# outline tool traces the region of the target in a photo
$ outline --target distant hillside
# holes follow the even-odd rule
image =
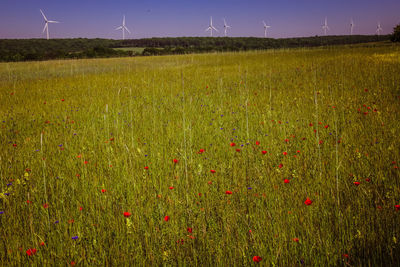
[[[264,49],[325,46],[345,44],[352,44],[385,41],[390,39],[390,35],[357,35],[347,36],[322,36],[295,38],[284,38],[280,39],[245,37],[187,37],[165,38],[154,38],[123,40],[99,39],[86,39],[82,38],[70,39],[6,39],[0,40],[0,61],[22,61],[77,58],[116,57],[128,56],[149,55],[178,54],[229,51],[240,51]],[[142,49],[126,49],[129,48],[138,48]]]

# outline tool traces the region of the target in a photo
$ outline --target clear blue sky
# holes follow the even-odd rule
[[[61,24],[50,24],[50,38],[73,38],[77,37],[92,38],[109,38],[118,39],[122,38],[121,32],[113,29],[122,24],[122,15],[126,15],[126,24],[132,34],[127,34],[125,38],[165,37],[184,36],[206,36],[210,34],[204,30],[208,27],[210,16],[213,16],[214,26],[220,31],[213,36],[223,36],[223,20],[224,16],[231,28],[228,32],[228,36],[247,36],[262,37],[264,33],[263,29],[262,20],[266,21],[271,27],[268,32],[269,37],[277,38],[323,35],[322,25],[326,16],[330,28],[329,35],[340,35],[349,33],[350,18],[354,20],[354,34],[374,34],[379,20],[383,29],[382,34],[387,34],[392,32],[394,26],[400,23],[400,0],[277,0],[273,1],[261,0],[205,0],[199,1],[183,0],[31,0],[0,0],[0,38],[46,38],[42,31],[44,24],[39,8],[43,10],[49,20],[59,20]]]

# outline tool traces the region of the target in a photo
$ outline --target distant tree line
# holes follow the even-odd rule
[[[280,39],[245,37],[187,37],[165,38],[154,38],[123,40],[99,39],[87,39],[83,38],[69,39],[4,39],[0,40],[0,61],[22,61],[79,58],[117,57],[176,54],[234,51],[258,50],[284,48],[309,47],[364,43],[382,41],[386,41],[392,38],[392,35],[383,35],[379,36],[375,35],[347,35],[345,36],[321,36],[297,38],[284,38]],[[142,53],[135,52],[123,48],[138,47],[144,48]]]

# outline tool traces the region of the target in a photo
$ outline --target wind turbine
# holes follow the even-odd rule
[[[218,31],[212,24],[212,17],[210,17],[210,23],[209,27],[204,31],[209,31],[210,29],[210,34],[211,38],[213,35],[212,34],[213,30],[217,31],[218,33]]]
[[[350,35],[354,34],[353,33],[353,29],[355,25],[352,18],[351,17],[350,26]]]
[[[58,21],[54,21],[48,20],[42,10],[40,8],[40,11],[44,19],[45,23],[45,25],[43,29],[43,34],[45,30],[47,34],[47,41],[49,38],[49,32],[48,27],[49,29],[48,24],[51,23],[59,23]]]
[[[123,20],[122,25],[116,28],[115,30],[119,30],[122,29],[123,41],[125,38],[125,29],[129,34],[131,33],[127,27],[126,28],[125,21],[125,15],[123,15]]]
[[[264,22],[266,21],[263,21],[264,29],[264,36],[266,39],[267,35],[267,29],[271,27],[271,26],[268,25]]]
[[[325,17],[325,22],[323,26],[322,27],[323,31],[324,29],[324,35],[326,36],[327,29],[328,30],[330,30],[327,23],[327,17]]]
[[[227,34],[227,29],[232,27],[228,25],[227,24],[224,17],[224,19],[223,19],[224,23],[224,35],[226,38]]]
[[[380,23],[381,22],[378,22],[377,27],[376,33],[379,35],[380,35],[380,33],[382,30]]]

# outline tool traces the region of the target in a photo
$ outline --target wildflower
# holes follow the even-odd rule
[[[265,155],[267,152],[268,151],[263,150],[262,153],[263,154]]]
[[[31,248],[27,250],[26,253],[28,256],[31,256],[36,254],[37,250],[35,248]]]
[[[299,242],[299,240],[300,239],[296,238],[291,239],[295,242]]]
[[[231,144],[230,142],[230,146],[233,147],[236,145],[233,141]]]
[[[76,236],[73,236],[72,239],[74,240],[76,240],[80,237]]]
[[[194,239],[195,239],[195,237],[191,235],[188,235],[189,238]]]
[[[370,178],[366,178],[365,180],[366,182],[370,182],[372,180]]]
[[[254,256],[253,259],[254,262],[258,263],[263,259],[259,256]]]
[[[5,213],[4,212],[4,211],[0,211],[0,215]]]
[[[169,216],[165,216],[164,219],[165,222],[168,222],[170,218]]]
[[[283,166],[282,162],[281,165],[280,163],[278,167],[280,168],[284,167]]]
[[[45,209],[49,207],[50,206],[46,203],[44,203],[43,205],[43,209],[44,207]]]
[[[260,142],[258,141],[256,141],[256,145],[260,145]]]
[[[127,218],[131,216],[131,213],[129,212],[125,212],[123,213],[124,217],[126,217]]]
[[[353,183],[355,186],[359,186],[360,184],[361,183],[357,181]]]
[[[284,179],[284,183],[290,183],[290,180],[288,179]]]
[[[215,173],[216,171],[212,169],[210,171],[211,173]]]
[[[236,150],[236,152],[240,152],[241,151],[238,147]]]
[[[287,153],[288,152],[283,152],[283,156],[284,154],[286,157]]]
[[[13,147],[16,147],[17,145],[18,144],[13,144]]]
[[[147,170],[150,168],[147,166],[145,166],[144,169]]]
[[[173,159],[173,161],[176,165],[179,161],[177,159]]]
[[[101,192],[104,193],[106,192],[106,189],[101,189]]]
[[[300,150],[295,151],[298,153],[300,153]]]
[[[61,99],[62,102],[66,101],[64,100],[66,99]]]
[[[206,150],[202,149],[201,149],[196,153],[201,154]]]
[[[175,188],[172,186],[170,186],[169,189],[172,190]]]
[[[308,198],[303,202],[308,206],[311,205],[313,201]]]
[[[45,243],[42,241],[40,244],[40,246],[45,246]]]
[[[400,205],[398,204],[396,205],[395,206],[396,210],[400,210]]]
[[[324,127],[326,130],[329,126],[330,125],[325,125]]]
[[[88,164],[88,161],[84,161],[84,164]]]
[[[79,207],[79,210],[82,211],[83,209],[83,207]]]
[[[189,233],[192,233],[192,228],[188,227],[187,230]]]
[[[288,141],[289,143],[289,139],[288,139],[283,140],[287,143]]]
[[[70,265],[73,266],[75,266],[76,263],[73,261],[71,261]]]
[[[232,191],[229,191],[229,190],[225,192],[225,194],[230,195],[232,194]]]

